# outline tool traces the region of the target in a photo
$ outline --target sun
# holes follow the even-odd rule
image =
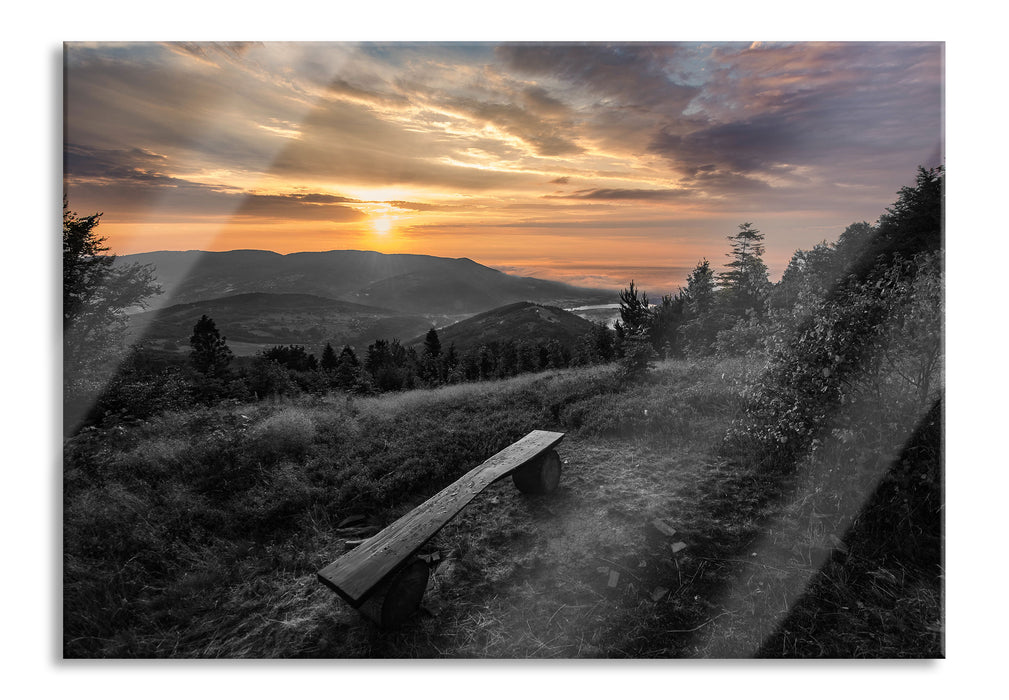
[[[395,217],[386,215],[372,219],[371,224],[373,230],[376,235],[383,236],[388,235],[392,229],[395,221]]]

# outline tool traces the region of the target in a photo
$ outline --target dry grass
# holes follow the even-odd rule
[[[861,555],[854,541],[840,557],[838,545],[865,495],[849,493],[812,466],[801,480],[773,488],[717,458],[718,439],[735,416],[752,368],[738,362],[694,363],[662,362],[647,386],[617,388],[611,367],[559,371],[498,382],[349,400],[343,397],[168,414],[116,434],[89,434],[68,445],[66,464],[65,654],[69,656],[160,657],[326,657],[621,658],[776,655],[936,655],[941,596],[917,571]],[[429,543],[444,556],[432,575],[421,613],[398,632],[380,632],[315,580],[315,572],[343,552],[345,538],[335,526],[348,514],[363,513],[376,525],[386,524],[531,427],[564,430],[562,487],[552,496],[523,496],[506,481],[490,487]],[[669,537],[652,524],[659,517],[678,531]],[[824,616],[845,622],[824,627]]]

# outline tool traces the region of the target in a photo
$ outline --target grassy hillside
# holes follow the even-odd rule
[[[438,335],[443,348],[454,344],[460,353],[486,345],[501,344],[518,339],[534,340],[538,343],[545,344],[552,340],[557,340],[565,347],[572,347],[587,333],[593,330],[592,323],[574,314],[555,307],[525,302],[517,302],[476,315],[439,330]],[[424,334],[412,339],[409,344],[420,347],[424,341]]]
[[[908,425],[887,426],[876,414],[857,415],[870,440],[847,424],[789,473],[772,475],[725,456],[722,439],[760,379],[754,365],[739,360],[662,362],[645,384],[620,384],[614,365],[549,372],[511,379],[364,398],[341,395],[284,403],[220,406],[160,415],[150,420],[83,431],[64,445],[64,654],[69,657],[686,657],[774,655],[865,656],[941,656],[941,599],[936,536],[919,528],[921,518],[898,509],[886,491],[891,460],[878,446],[904,444]],[[490,455],[534,428],[564,430],[562,487],[553,496],[524,497],[506,482],[490,487],[430,543],[445,558],[433,572],[421,615],[396,633],[379,633],[315,579],[315,572],[343,552],[347,541],[365,536],[404,513]],[[933,464],[937,442],[927,423],[912,415],[907,424],[924,426],[895,463]],[[365,516],[367,527],[341,525],[351,516]],[[670,537],[653,524],[660,518],[677,532]]]
[[[251,354],[268,347],[286,344],[302,344],[314,348],[331,341],[336,347],[346,344],[363,349],[377,338],[411,337],[431,327],[431,319],[391,310],[304,294],[248,293],[176,305],[131,316],[130,321],[134,337],[152,344],[177,345],[188,352],[190,338],[195,323],[204,313],[214,319],[219,330],[236,354]]]

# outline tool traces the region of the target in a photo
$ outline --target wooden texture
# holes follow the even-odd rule
[[[564,437],[563,433],[535,430],[487,460],[355,549],[349,552],[318,572],[319,580],[331,588],[354,607],[358,607],[380,583],[413,555],[464,507],[486,487],[556,446]]]
[[[521,492],[529,494],[547,494],[553,492],[558,486],[561,474],[561,461],[556,451],[552,449],[547,451],[539,457],[514,470],[511,475],[515,485]]]
[[[357,610],[384,629],[396,629],[404,623],[418,610],[427,585],[430,569],[428,563],[418,558],[412,558],[410,562],[380,584],[369,596]]]

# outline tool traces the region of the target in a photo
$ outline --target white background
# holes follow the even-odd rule
[[[1006,295],[1005,146],[1003,22],[995,14],[995,3],[886,2],[859,0],[836,3],[715,1],[688,6],[674,1],[567,2],[543,0],[513,0],[503,3],[419,0],[365,3],[178,0],[168,3],[84,1],[7,5],[4,10],[2,139],[3,227],[7,263],[1,276],[4,307],[3,487],[2,650],[3,686],[6,697],[145,698],[208,697],[278,698],[471,697],[655,698],[764,697],[990,697],[1004,692],[1005,614],[1005,472],[1009,465],[1001,439],[1006,433]],[[62,42],[92,40],[915,40],[946,41],[947,247],[947,660],[914,662],[600,661],[538,662],[497,661],[133,662],[61,660],[61,477],[59,424],[59,229],[62,191]]]

